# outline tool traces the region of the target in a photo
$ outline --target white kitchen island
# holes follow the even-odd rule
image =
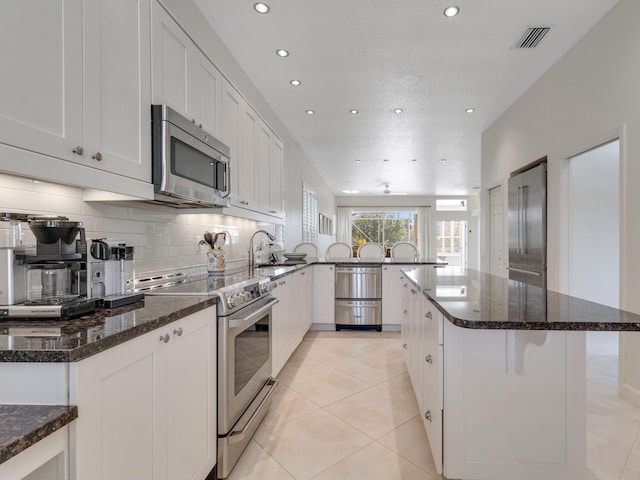
[[[419,267],[403,270],[408,281],[402,300],[408,308],[402,327],[402,337],[408,369],[421,412],[437,470],[446,478],[470,480],[490,479],[547,480],[582,480],[594,478],[587,467],[586,394],[586,330],[640,330],[640,316],[476,271],[453,273],[449,270]]]

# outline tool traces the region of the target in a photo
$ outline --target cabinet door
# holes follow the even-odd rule
[[[243,100],[241,96],[229,82],[223,79],[222,96],[222,114],[221,139],[230,149],[230,198],[233,205],[238,206],[245,206],[240,203],[242,199],[240,196],[240,163],[241,121],[243,113]]]
[[[84,0],[84,69],[85,101],[84,105],[85,135],[84,139],[85,163],[93,167],[148,182],[151,180],[150,93],[150,0]]]
[[[280,301],[273,307],[273,325],[272,348],[272,376],[277,376],[289,357],[291,352],[291,307],[291,287],[289,282],[285,279],[281,279],[277,281],[277,287],[273,292],[274,296]]]
[[[291,349],[291,351],[295,350],[312,324],[313,306],[311,300],[312,270],[308,268],[292,274],[293,292],[292,310],[293,340],[294,344]]]
[[[269,213],[281,218],[284,217],[283,186],[283,158],[284,154],[283,149],[283,143],[272,133],[270,164],[269,180],[270,190]]]
[[[256,194],[256,176],[257,140],[258,116],[249,105],[243,102],[240,132],[240,157],[236,174],[239,178],[239,189],[238,193],[240,206],[248,209],[257,210],[258,204]]]
[[[221,134],[220,126],[222,111],[221,105],[222,99],[222,75],[213,64],[204,55],[194,44],[190,51],[189,59],[190,81],[188,88],[188,111],[191,117],[207,131],[217,136]]]
[[[78,405],[79,416],[72,426],[72,477],[79,479],[108,480],[119,478],[153,479],[165,468],[163,462],[154,462],[154,447],[158,433],[154,424],[158,409],[156,400],[161,394],[163,387],[157,376],[162,365],[159,356],[159,333],[152,332],[72,365],[75,375],[72,379],[71,403]]]
[[[167,479],[201,479],[206,477],[216,463],[216,356],[216,324],[215,309],[209,308],[189,316],[183,320],[168,325],[167,332],[171,337],[171,341],[166,345],[167,361],[167,401],[166,430],[167,448],[166,452],[167,468]]]
[[[256,164],[257,172],[256,185],[258,197],[258,207],[261,212],[272,214],[270,207],[270,167],[271,145],[271,131],[263,121],[259,118],[257,132],[257,151]]]
[[[402,323],[403,311],[406,307],[403,303],[403,294],[407,290],[402,286],[408,282],[400,271],[402,267],[398,266],[384,266],[382,272],[382,324],[393,324],[397,325]]]
[[[324,324],[335,324],[335,270],[333,265],[315,265],[313,268],[313,322]]]
[[[154,0],[152,6],[152,98],[154,104],[166,104],[183,115],[188,117],[189,58],[189,49],[193,47],[190,39],[158,2]]]
[[[73,153],[74,148],[82,145],[82,93],[83,87],[82,70],[82,0],[3,0],[0,7],[0,69],[2,73],[2,87],[0,91],[0,142],[63,159],[81,162],[82,157]]]

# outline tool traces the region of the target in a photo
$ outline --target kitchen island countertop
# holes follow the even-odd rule
[[[409,267],[403,270],[413,285],[425,295],[452,324],[460,327],[474,329],[536,330],[615,331],[640,331],[640,315],[610,307],[516,281],[473,270],[462,270],[454,268],[437,268],[422,266],[413,268]]]

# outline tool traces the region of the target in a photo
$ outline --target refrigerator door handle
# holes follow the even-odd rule
[[[522,223],[523,227],[522,239],[522,253],[526,255],[528,252],[528,237],[527,220],[528,196],[528,186],[522,186],[522,215],[523,219]]]
[[[522,187],[518,185],[517,204],[517,252],[519,255],[522,254],[522,247],[521,249],[522,241],[521,225],[522,209]]]

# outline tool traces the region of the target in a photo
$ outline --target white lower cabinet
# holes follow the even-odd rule
[[[402,287],[409,281],[402,274],[401,269],[406,267],[395,265],[387,265],[382,268],[382,321],[383,325],[393,324],[397,325],[401,324],[404,316],[403,312],[406,308],[407,303],[404,297],[407,289]]]
[[[311,325],[312,308],[311,304],[312,268],[307,268],[274,281],[278,287],[273,290],[273,294],[280,302],[273,308],[272,362],[272,374],[275,378],[302,340]]]
[[[314,265],[313,270],[313,323],[322,324],[335,324],[335,269],[334,265]]]
[[[79,415],[71,431],[72,459],[71,463],[72,479],[108,480],[115,478],[128,478],[161,480],[184,479],[204,479],[216,463],[216,327],[215,306],[196,313],[108,350],[71,365],[71,403],[78,405]]]

